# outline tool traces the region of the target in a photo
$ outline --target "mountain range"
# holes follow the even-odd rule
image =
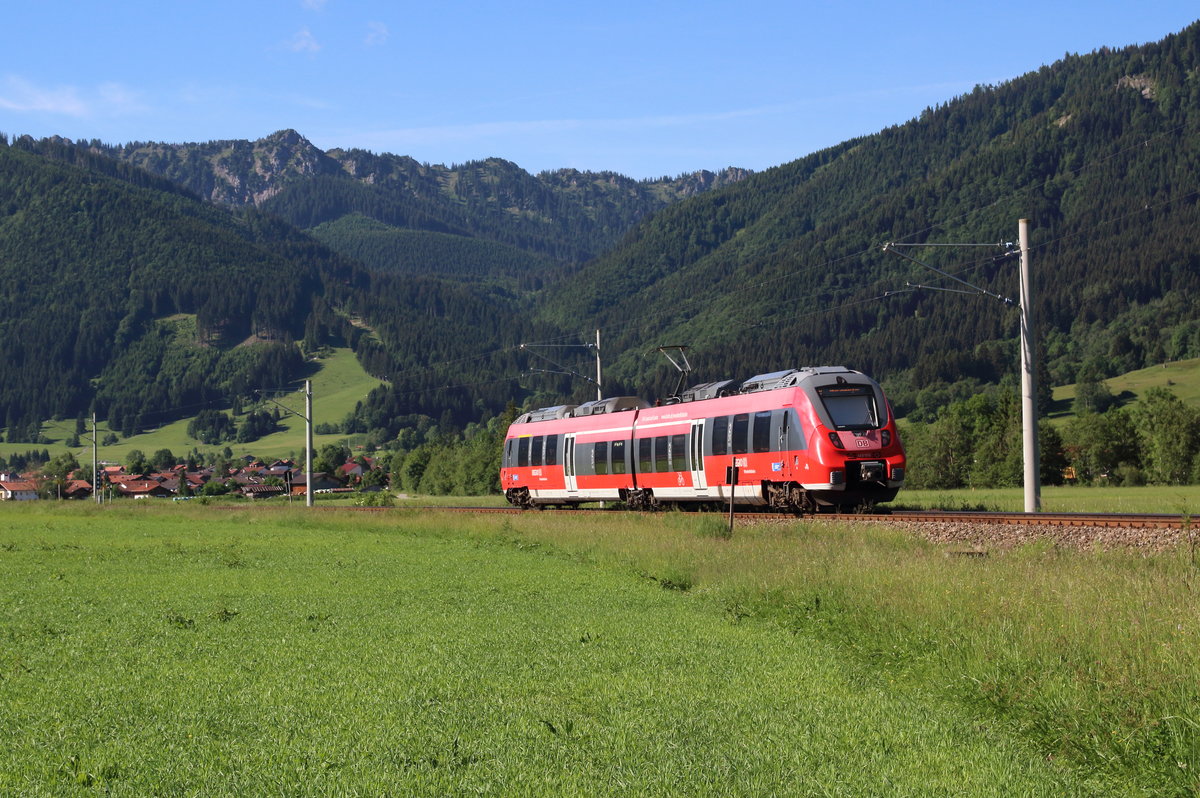
[[[998,86],[981,86],[914,119],[756,174],[738,168],[646,181],[570,170],[531,174],[498,158],[447,167],[358,150],[321,150],[290,129],[256,141],[124,145],[0,136],[0,417],[9,441],[30,440],[42,419],[96,412],[115,429],[132,430],[253,398],[255,390],[301,379],[324,346],[352,346],[366,370],[388,381],[364,400],[345,425],[392,435],[417,415],[459,426],[499,412],[509,402],[553,403],[593,395],[594,387],[568,374],[529,373],[545,365],[520,343],[587,344],[602,330],[605,392],[653,396],[669,391],[679,375],[655,351],[656,346],[689,345],[693,383],[834,361],[874,373],[884,381],[900,410],[918,416],[980,386],[1016,374],[1017,311],[987,294],[1016,297],[1016,268],[1001,245],[1032,220],[1036,315],[1046,384],[1111,375],[1164,360],[1200,356],[1200,24],[1161,42],[1070,57]],[[928,269],[883,250],[885,243],[987,292],[971,296],[911,287],[963,288]],[[587,373],[583,349],[553,355],[550,371]]]

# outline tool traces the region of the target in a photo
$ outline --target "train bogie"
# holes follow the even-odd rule
[[[549,408],[524,414],[511,425],[505,443],[501,481],[510,503],[527,507],[619,500],[634,508],[711,503],[768,506],[798,510],[869,505],[893,499],[904,479],[905,458],[889,405],[878,385],[864,374],[839,367],[797,369],[760,376],[741,383],[730,381],[697,386],[665,404],[652,407],[637,398],[621,397],[574,407]]]

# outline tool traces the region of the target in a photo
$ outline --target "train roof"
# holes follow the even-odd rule
[[[842,366],[821,366],[819,367],[805,367],[768,373],[752,377],[742,383],[741,393],[752,393],[789,387],[793,387],[814,377],[843,375],[860,373]]]
[[[843,366],[811,366],[760,374],[743,381],[734,379],[717,381],[695,385],[666,400],[665,404],[686,403],[742,394],[748,394],[797,386],[810,380],[823,384],[834,382],[848,375],[865,376],[858,372]],[[530,411],[517,418],[514,424],[587,416],[649,408],[651,404],[638,397],[625,396],[591,401],[578,405],[563,405]]]
[[[529,411],[515,419],[514,424],[529,423],[575,417],[581,417],[649,408],[650,404],[639,397],[623,396],[596,400],[577,405],[562,405]]]
[[[525,423],[559,419],[568,417],[577,406],[575,405],[561,405],[557,406],[538,409],[526,413],[517,418],[513,423]]]
[[[606,399],[600,399],[584,403],[576,407],[570,414],[574,417],[579,417],[609,413],[614,413],[651,407],[649,403],[639,397],[625,396],[623,397],[613,397]]]

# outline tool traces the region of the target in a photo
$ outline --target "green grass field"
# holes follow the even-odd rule
[[[0,509],[0,794],[579,795],[1180,795],[1196,789],[1198,656],[1194,566],[1181,556],[1133,557],[1024,550],[980,561],[954,560],[907,535],[867,527],[791,524],[743,529],[723,540],[721,520],[703,515],[442,517],[401,510],[370,514],[137,503],[106,508],[48,503]]]

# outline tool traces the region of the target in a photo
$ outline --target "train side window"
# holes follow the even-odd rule
[[[749,438],[749,414],[738,414],[733,417],[732,432],[732,445],[731,449],[733,454],[744,454],[748,452]]]
[[[641,438],[638,443],[638,470],[642,473],[648,473],[654,471],[653,450],[653,438]]]
[[[785,450],[807,450],[807,439],[797,412],[794,408],[789,408],[784,411],[781,434]]]
[[[729,416],[722,416],[711,419],[712,439],[712,455],[724,455],[728,453],[728,440],[729,420]]]
[[[616,474],[623,474],[627,472],[626,463],[626,440],[618,440],[611,443],[611,473]]]
[[[753,452],[758,453],[768,452],[772,450],[771,441],[772,411],[759,411],[754,414],[753,431]]]
[[[530,437],[521,437],[518,442],[517,459],[517,463],[518,467],[526,467],[529,463]]]
[[[548,466],[556,465],[558,461],[557,452],[557,448],[559,444],[559,435],[548,435],[545,439],[545,449],[544,464]]]
[[[671,462],[669,471],[679,471],[688,470],[686,459],[687,436],[683,434],[670,436],[670,454]]]
[[[585,475],[591,475],[595,473],[594,466],[594,448],[593,444],[587,443],[576,443],[574,447],[575,472],[576,476]]]
[[[536,436],[532,439],[530,455],[530,466],[540,466],[543,464],[544,436]]]
[[[597,475],[606,475],[609,473],[608,460],[608,442],[597,442],[594,446],[594,473]]]
[[[655,472],[666,472],[670,470],[669,465],[668,438],[665,436],[659,436],[655,438],[654,450],[655,454]]]
[[[513,466],[514,462],[514,450],[516,439],[511,438],[506,441],[504,457],[504,467],[509,468]]]

